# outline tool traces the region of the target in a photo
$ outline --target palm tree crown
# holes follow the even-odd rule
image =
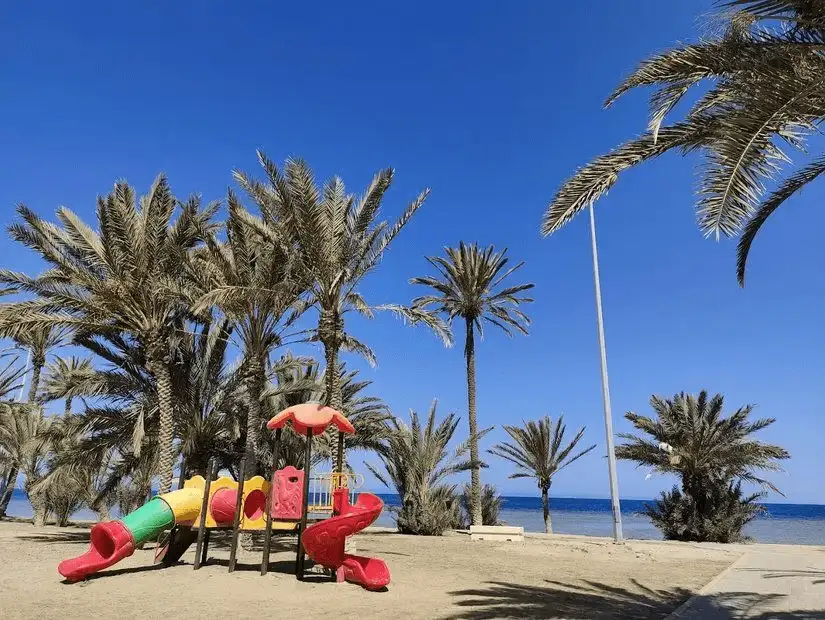
[[[622,171],[672,150],[685,154],[700,150],[706,157],[701,172],[697,213],[699,226],[706,235],[735,235],[744,229],[738,248],[738,280],[743,284],[747,258],[753,240],[769,216],[790,197],[825,172],[825,157],[821,153],[784,180],[764,199],[765,182],[777,178],[783,164],[790,161],[781,145],[804,150],[807,136],[815,132],[825,116],[825,59],[820,50],[825,38],[825,5],[807,0],[734,0],[720,4],[735,7],[724,33],[653,56],[641,64],[607,99],[608,106],[627,91],[640,87],[654,87],[648,131],[589,163],[564,183],[551,202],[542,221],[542,234],[549,235],[608,191]],[[667,125],[664,119],[695,86],[709,86],[683,119]]]
[[[777,462],[791,457],[784,448],[750,438],[752,434],[769,426],[774,422],[775,418],[748,419],[753,409],[752,405],[741,407],[727,417],[723,417],[724,398],[720,393],[710,398],[705,390],[696,396],[682,392],[671,399],[652,396],[649,403],[656,414],[655,418],[628,412],[625,416],[642,435],[624,433],[619,435],[626,443],[616,448],[617,457],[651,467],[659,473],[674,473],[681,476],[686,492],[700,495],[720,481],[734,479],[766,486],[776,491],[776,487],[758,474],[759,470],[778,471],[782,469]]]
[[[93,366],[91,358],[81,358],[73,356],[68,358],[58,357],[52,363],[47,366],[47,374],[40,390],[40,399],[45,402],[61,398],[65,399],[65,413],[70,414],[72,409],[73,392],[79,385],[92,379],[96,372]]]
[[[573,454],[585,431],[583,426],[570,442],[564,445],[566,428],[561,415],[553,426],[549,415],[537,421],[526,421],[523,427],[505,425],[504,429],[512,439],[512,443],[506,442],[495,445],[489,452],[514,464],[519,469],[509,478],[534,478],[541,490],[546,532],[552,532],[549,514],[548,495],[554,475],[594,449],[595,444]]]
[[[107,197],[98,199],[97,212],[99,231],[95,231],[70,210],[62,207],[56,212],[61,226],[46,222],[22,204],[17,210],[24,222],[10,225],[11,237],[40,254],[50,268],[35,278],[16,272],[0,269],[0,282],[32,295],[33,299],[0,305],[0,330],[13,336],[30,329],[69,328],[80,334],[112,335],[137,341],[146,354],[146,366],[158,392],[160,413],[159,462],[160,492],[170,490],[173,468],[173,424],[171,370],[172,351],[186,311],[182,291],[189,287],[182,268],[191,250],[201,242],[203,231],[211,229],[210,221],[218,205],[202,209],[196,196],[181,204],[176,200],[165,177],[160,175],[147,195],[138,202],[133,189],[124,182],[119,182]],[[173,221],[177,208],[181,214]]]
[[[435,290],[435,294],[421,296],[413,300],[412,306],[433,313],[446,315],[449,324],[456,318],[464,318],[482,336],[485,321],[512,335],[513,329],[525,335],[531,319],[518,308],[520,304],[534,301],[518,294],[534,287],[533,283],[501,288],[506,279],[523,266],[521,262],[505,271],[508,261],[505,250],[497,253],[492,245],[483,249],[476,245],[461,242],[457,248],[445,248],[446,257],[427,257],[428,262],[437,269],[440,275],[412,278],[411,283],[427,286]]]

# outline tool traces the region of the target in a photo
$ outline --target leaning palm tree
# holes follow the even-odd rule
[[[175,343],[182,327],[181,318],[185,310],[180,291],[187,287],[182,268],[190,251],[200,243],[203,231],[208,229],[217,204],[201,210],[200,198],[193,197],[184,203],[176,201],[165,177],[160,176],[145,197],[138,201],[132,188],[124,182],[118,182],[109,196],[98,198],[97,215],[99,231],[94,230],[68,209],[62,207],[56,212],[61,225],[46,222],[25,206],[17,207],[23,222],[10,225],[11,236],[40,255],[50,268],[38,277],[0,269],[0,282],[32,295],[33,299],[0,305],[0,331],[14,334],[33,328],[66,327],[81,333],[112,335],[139,342],[145,353],[145,368],[157,392],[159,409],[158,460],[159,491],[170,490],[173,471],[173,402],[171,368]],[[172,221],[176,210],[180,211],[178,218]]]
[[[456,493],[456,485],[448,482],[450,476],[471,468],[473,462],[469,455],[469,442],[463,442],[451,453],[449,446],[460,419],[452,412],[440,422],[436,421],[437,401],[433,401],[426,421],[422,423],[417,413],[410,410],[410,425],[398,418],[392,419],[390,435],[379,446],[378,453],[384,468],[383,472],[367,463],[367,468],[385,486],[394,488],[399,497],[401,505],[395,511],[398,531],[409,534],[440,535],[446,530],[457,526],[460,520],[459,503]]]
[[[719,5],[738,10],[726,14],[727,26],[721,34],[708,36],[696,43],[683,45],[645,60],[607,99],[608,106],[629,90],[652,86],[650,121],[646,133],[591,161],[563,184],[547,208],[542,224],[542,234],[551,234],[608,191],[622,171],[670,151],[687,154],[699,151],[704,155],[697,208],[698,224],[705,235],[731,236],[743,231],[738,247],[737,270],[740,284],[744,283],[746,263],[751,245],[766,220],[793,195],[825,172],[825,156],[821,151],[795,172],[779,180],[775,189],[764,198],[765,183],[779,179],[783,163],[791,162],[783,146],[804,151],[808,136],[816,133],[825,116],[825,58],[820,51],[825,40],[825,4],[808,0],[720,0]],[[683,118],[668,125],[664,120],[695,86],[701,93]]]
[[[246,473],[251,477],[257,474],[258,452],[262,427],[261,402],[272,352],[283,343],[284,335],[298,315],[289,311],[294,309],[303,290],[299,273],[295,273],[295,261],[282,244],[269,242],[246,223],[250,217],[231,190],[228,197],[228,219],[226,223],[227,241],[221,244],[214,235],[207,235],[206,249],[193,264],[193,279],[198,279],[206,292],[195,303],[194,312],[204,313],[216,308],[230,321],[242,349],[246,390],[248,395],[245,456],[247,463]]]
[[[505,425],[504,429],[512,439],[512,443],[506,442],[498,444],[488,451],[492,454],[501,457],[516,465],[518,471],[510,475],[510,479],[521,478],[534,478],[541,492],[542,507],[546,534],[552,534],[552,526],[549,508],[549,493],[554,477],[557,473],[594,449],[595,444],[573,454],[585,431],[585,427],[581,428],[570,442],[564,445],[566,428],[561,415],[553,425],[550,418],[546,416],[538,421],[526,421],[523,427]]]
[[[319,188],[308,165],[303,160],[288,160],[282,171],[259,150],[258,157],[267,177],[265,183],[253,179],[244,173],[236,172],[234,176],[260,210],[260,217],[246,219],[273,243],[282,245],[285,253],[294,255],[304,276],[308,291],[305,307],[314,307],[318,312],[318,324],[311,339],[323,344],[327,369],[337,369],[340,350],[347,350],[362,354],[372,365],[376,359],[369,347],[354,338],[345,328],[345,316],[353,310],[371,319],[375,309],[391,309],[410,319],[429,323],[445,340],[449,337],[443,327],[430,319],[398,306],[370,306],[358,290],[365,277],[376,268],[391,243],[425,201],[430,190],[423,191],[406,209],[394,224],[377,220],[382,200],[393,179],[393,169],[379,171],[360,199],[347,193],[343,181],[336,176]],[[327,372],[326,404],[341,410],[342,398],[338,372]]]
[[[433,288],[435,293],[415,298],[412,303],[413,309],[431,316],[444,315],[449,325],[456,319],[463,319],[465,326],[465,354],[467,372],[469,433],[471,438],[471,457],[476,466],[471,469],[471,483],[473,507],[472,525],[482,525],[480,469],[478,442],[474,440],[478,435],[476,403],[475,350],[475,332],[483,339],[485,322],[497,327],[511,337],[514,330],[526,335],[530,318],[518,308],[523,303],[530,303],[532,299],[520,294],[534,287],[532,283],[506,286],[504,281],[523,266],[523,261],[507,269],[506,249],[497,253],[492,245],[483,249],[474,244],[468,245],[461,241],[458,248],[445,248],[446,257],[427,257],[430,263],[438,272],[437,276],[412,278],[411,282]]]
[[[755,484],[778,492],[778,488],[760,475],[759,470],[780,471],[779,461],[789,458],[789,453],[781,447],[753,439],[751,435],[771,425],[775,420],[771,418],[748,420],[753,407],[749,405],[739,408],[727,417],[723,416],[723,396],[718,394],[710,398],[705,390],[697,396],[681,393],[670,399],[652,396],[650,402],[655,418],[629,412],[625,416],[640,434],[620,434],[626,443],[616,448],[617,458],[633,461],[658,473],[674,474],[680,478],[681,487],[663,495],[652,510],[663,514],[663,521],[680,519],[678,538],[686,540],[714,540],[713,531],[727,530],[725,541],[735,538],[719,519],[732,514],[729,508],[731,498],[742,497],[741,490],[734,485],[741,482]],[[754,497],[741,499],[746,504],[752,504]]]
[[[47,366],[47,374],[44,380],[39,396],[42,401],[46,402],[59,399],[64,399],[64,414],[69,415],[72,411],[73,397],[72,393],[75,387],[92,378],[95,372],[91,358],[81,358],[72,356],[68,358],[58,357],[52,363]]]

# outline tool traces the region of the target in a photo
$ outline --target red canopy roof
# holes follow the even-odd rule
[[[284,427],[287,422],[292,421],[294,431],[302,435],[306,435],[308,430],[312,430],[313,435],[321,434],[331,423],[342,433],[355,434],[355,429],[343,414],[327,406],[316,403],[304,403],[286,409],[271,418],[267,424],[267,428],[271,430]]]

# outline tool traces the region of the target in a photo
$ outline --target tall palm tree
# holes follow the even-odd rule
[[[825,58],[820,51],[825,38],[825,5],[807,0],[728,0],[718,2],[727,10],[734,6],[738,12],[726,12],[727,26],[723,33],[704,36],[700,42],[683,45],[645,60],[607,99],[608,106],[628,91],[641,87],[654,87],[648,131],[584,166],[562,185],[548,207],[542,223],[542,234],[549,235],[608,191],[622,171],[672,150],[684,154],[700,151],[704,156],[697,212],[699,226],[705,235],[730,236],[743,232],[738,248],[737,273],[740,284],[744,284],[745,268],[752,242],[767,219],[788,199],[825,172],[825,154],[818,153],[794,173],[779,180],[777,187],[763,199],[765,182],[778,179],[783,164],[791,161],[782,146],[805,150],[808,135],[816,133],[825,116]],[[664,120],[695,85],[702,93],[683,118],[668,125]]]
[[[303,291],[299,273],[295,273],[295,261],[283,244],[270,242],[246,223],[250,217],[231,190],[228,197],[227,241],[221,244],[213,234],[206,237],[207,248],[193,264],[193,268],[206,291],[195,304],[195,312],[208,312],[214,306],[230,321],[243,351],[245,384],[249,399],[247,410],[245,456],[247,464],[246,472],[251,477],[257,474],[257,456],[262,426],[261,404],[271,352],[283,343],[284,334],[297,317],[296,313],[291,313]]]
[[[427,257],[428,262],[439,272],[437,276],[412,278],[411,282],[432,288],[435,293],[415,298],[411,308],[431,316],[444,315],[449,326],[456,319],[463,319],[465,326],[465,354],[467,374],[469,424],[471,457],[475,464],[471,470],[471,485],[473,505],[472,525],[482,525],[480,468],[476,403],[475,352],[475,332],[483,339],[485,321],[511,336],[514,330],[526,335],[530,319],[518,306],[534,301],[520,294],[534,287],[533,283],[505,286],[505,281],[523,266],[523,261],[507,269],[506,249],[497,253],[492,245],[483,249],[475,244],[461,242],[458,248],[445,248],[446,257]]]
[[[305,276],[309,294],[304,305],[318,310],[318,322],[312,339],[323,344],[327,369],[337,369],[340,350],[351,351],[361,354],[372,364],[375,359],[373,352],[345,330],[345,316],[353,311],[372,319],[375,309],[390,309],[412,320],[427,322],[444,338],[448,338],[443,326],[398,306],[370,306],[358,290],[365,277],[376,268],[391,243],[425,201],[430,191],[424,191],[412,201],[394,224],[377,220],[382,201],[393,180],[394,170],[386,169],[378,172],[360,199],[348,193],[341,178],[335,176],[319,188],[307,163],[302,160],[288,160],[282,170],[259,150],[258,157],[266,175],[266,183],[258,181],[241,172],[235,172],[235,178],[260,210],[260,218],[248,218],[249,222],[273,243],[282,245],[286,253],[294,253]],[[338,372],[327,372],[326,404],[338,410],[342,409],[342,398]]]
[[[470,443],[464,441],[452,453],[448,447],[455,433],[459,419],[453,412],[437,423],[436,418],[437,401],[432,402],[426,421],[422,421],[417,412],[410,410],[410,425],[395,417],[390,424],[390,434],[380,445],[378,453],[384,468],[383,473],[366,462],[367,469],[384,485],[395,489],[400,498],[401,506],[395,510],[398,529],[403,533],[431,535],[441,535],[444,530],[456,527],[460,518],[456,485],[447,481],[451,475],[468,470],[474,463],[468,456]]]
[[[40,399],[46,402],[62,398],[64,399],[64,414],[68,415],[72,413],[73,394],[73,388],[81,383],[90,379],[95,373],[91,358],[81,358],[73,356],[68,358],[58,357],[52,363],[47,366],[47,373],[40,394]]]
[[[779,461],[791,457],[784,448],[753,439],[751,435],[771,425],[775,421],[772,417],[752,421],[748,419],[753,407],[749,405],[739,408],[727,417],[723,417],[724,400],[720,393],[710,398],[705,390],[697,396],[679,392],[673,399],[664,399],[654,395],[649,399],[655,418],[629,412],[625,416],[640,434],[620,434],[626,443],[616,448],[617,457],[650,467],[657,473],[675,474],[681,481],[681,490],[674,494],[663,494],[659,507],[678,502],[681,506],[685,539],[704,540],[714,524],[720,504],[729,502],[731,495],[741,498],[741,493],[730,485],[742,482],[756,484],[778,492],[777,488],[759,474],[759,470],[780,471]]]
[[[585,427],[581,428],[570,442],[564,445],[566,428],[561,415],[553,425],[550,418],[546,416],[538,421],[526,421],[523,427],[505,425],[504,429],[512,439],[512,443],[506,442],[495,445],[489,452],[515,464],[519,471],[510,475],[510,479],[519,478],[534,478],[541,492],[542,507],[546,533],[552,534],[552,526],[549,508],[549,493],[554,476],[560,471],[591,451],[595,448],[595,444],[573,454],[585,431]]]
[[[11,236],[40,255],[50,267],[42,276],[35,277],[0,269],[0,282],[32,295],[33,299],[0,305],[0,330],[15,332],[33,328],[66,327],[81,333],[115,335],[138,342],[145,352],[145,367],[158,395],[159,418],[158,461],[159,491],[164,492],[171,488],[174,460],[173,427],[174,419],[171,368],[174,347],[182,327],[181,318],[185,311],[181,290],[188,287],[181,267],[202,238],[202,231],[208,230],[217,204],[201,210],[200,198],[193,197],[184,203],[176,201],[165,177],[160,176],[139,203],[133,189],[124,182],[118,182],[109,196],[98,198],[97,213],[99,231],[95,231],[70,210],[62,207],[56,212],[61,225],[46,222],[25,206],[17,207],[23,222],[10,225]],[[176,210],[181,212],[173,222]]]

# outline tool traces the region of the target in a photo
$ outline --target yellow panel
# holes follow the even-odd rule
[[[266,504],[266,499],[270,490],[270,483],[261,476],[256,476],[244,482],[244,494],[241,518],[240,529],[247,530],[260,530],[265,529],[266,523],[266,514],[265,510]],[[259,493],[263,493],[263,501],[259,516],[253,519],[247,518],[244,511],[248,500],[253,492],[256,496],[260,497]]]

